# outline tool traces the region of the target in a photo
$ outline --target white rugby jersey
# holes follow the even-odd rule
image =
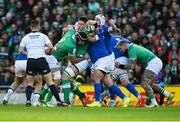
[[[29,58],[33,58],[37,59],[35,58],[45,57],[45,46],[49,43],[51,43],[48,37],[44,34],[40,32],[32,32],[23,37],[21,42],[20,45],[20,46],[28,48],[27,49],[27,53],[28,53],[27,57]]]

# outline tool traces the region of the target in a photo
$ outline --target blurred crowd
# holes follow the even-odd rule
[[[73,24],[77,21],[80,16],[86,16],[90,19],[93,19],[96,14],[100,13],[105,15],[107,19],[113,19],[117,26],[121,31],[121,35],[130,39],[135,43],[141,45],[146,48],[154,52],[163,62],[164,66],[157,79],[158,82],[162,82],[165,84],[180,84],[180,42],[179,38],[180,28],[180,5],[179,0],[0,0],[0,69],[0,85],[10,85],[13,80],[14,74],[14,63],[16,56],[18,52],[18,46],[25,31],[28,27],[29,23],[32,19],[36,19],[40,20],[42,26],[41,31],[46,34],[54,44],[61,38],[62,34],[62,28],[69,24]],[[142,72],[142,67],[136,64],[135,70],[129,71],[130,80],[136,84],[139,84]],[[90,79],[87,74],[85,79]]]

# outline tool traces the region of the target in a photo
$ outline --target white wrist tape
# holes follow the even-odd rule
[[[96,40],[100,40],[99,39],[98,35],[95,35]]]
[[[56,52],[57,48],[55,47],[53,47]]]

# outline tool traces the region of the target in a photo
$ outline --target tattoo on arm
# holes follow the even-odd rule
[[[136,63],[136,59],[135,58],[131,58],[128,60],[128,64],[126,65],[124,65],[124,69],[134,69]]]

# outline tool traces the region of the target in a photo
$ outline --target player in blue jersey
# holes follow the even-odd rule
[[[127,88],[127,90],[129,90],[138,100],[138,104],[141,106],[143,106],[143,103],[144,99],[138,92],[135,88],[133,84],[130,82],[129,81],[128,75],[128,71],[124,69],[116,68],[115,68],[113,76],[114,76],[113,79],[116,80],[120,80],[121,84]],[[121,53],[115,46],[116,46],[118,42],[123,40],[127,43],[131,43],[132,42],[128,39],[123,37],[119,34],[114,34],[114,36],[113,34],[111,38],[111,42],[110,44],[115,56],[115,62],[118,62],[122,64],[126,64],[128,63],[128,59],[127,55]],[[113,94],[111,94],[110,97],[111,97],[110,106],[112,107],[116,105],[115,98]],[[118,30],[117,31],[118,33]]]
[[[109,74],[109,70],[111,69],[111,59],[105,45],[105,41],[104,40],[107,33],[110,33],[107,31],[112,31],[110,30],[114,28],[112,27],[108,27],[110,28],[106,29],[105,24],[105,18],[103,15],[99,14],[100,15],[96,15],[95,19],[97,26],[99,26],[98,32],[94,40],[90,40],[92,41],[89,47],[89,55],[91,60],[93,64],[92,68],[93,70],[91,78],[94,83],[95,100],[93,103],[86,105],[89,107],[99,107],[101,106],[100,101],[101,85],[100,81],[104,81],[102,82],[108,87],[110,91],[114,93],[118,96],[123,99],[123,107],[127,107],[129,105],[130,101],[130,99],[124,95],[120,89],[114,84]]]
[[[17,60],[15,62],[15,76],[14,81],[11,85],[7,92],[7,93],[3,99],[3,104],[7,104],[8,102],[9,97],[10,97],[17,88],[23,81],[24,75],[25,77],[26,68],[27,60],[27,56],[21,55],[23,54],[18,54]]]

